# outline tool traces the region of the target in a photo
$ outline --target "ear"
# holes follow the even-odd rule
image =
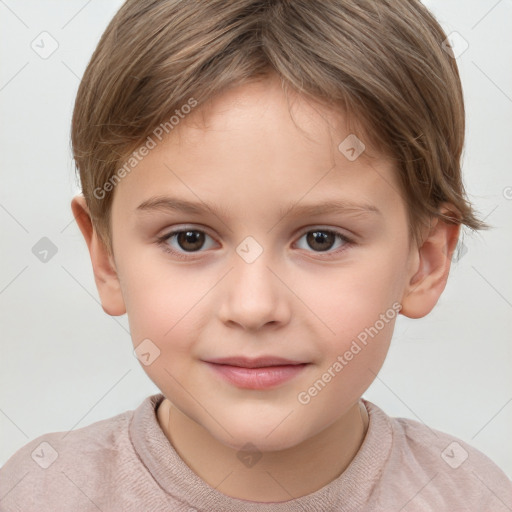
[[[411,318],[420,318],[426,316],[435,306],[446,285],[450,269],[452,257],[459,237],[460,224],[445,222],[439,218],[435,218],[420,247],[413,247],[411,255],[412,263],[408,281],[401,304],[402,304],[401,314]],[[453,217],[453,208],[443,207],[441,212]]]
[[[90,213],[83,195],[79,195],[74,197],[71,203],[71,208],[76,221],[84,237],[88,247],[91,259],[96,284],[100,297],[103,310],[108,314],[112,316],[118,316],[126,313],[126,309],[113,257],[109,252],[103,242],[98,235],[96,230],[93,225]]]

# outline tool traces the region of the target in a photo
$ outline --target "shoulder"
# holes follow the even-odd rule
[[[392,433],[392,447],[380,481],[382,486],[401,487],[405,499],[410,499],[409,507],[403,510],[429,510],[429,506],[436,502],[440,510],[463,511],[481,510],[506,511],[512,510],[512,482],[500,468],[486,455],[464,441],[447,433],[439,431],[412,419],[387,417]],[[373,404],[366,402],[367,406],[374,414],[385,415],[383,411]]]
[[[129,436],[129,427],[134,411],[127,411],[111,418],[99,421],[85,427],[65,432],[53,432],[40,436],[26,444],[13,455],[0,470],[0,511],[21,510],[25,511],[40,510],[42,505],[55,511],[72,509],[89,510],[88,506],[97,511],[93,497],[97,489],[101,488],[109,478],[109,473],[128,459],[135,457]]]

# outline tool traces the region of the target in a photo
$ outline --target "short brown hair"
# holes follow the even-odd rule
[[[332,107],[338,107],[364,127],[366,140],[395,159],[413,236],[424,220],[440,216],[439,207],[443,201],[454,205],[459,214],[443,218],[476,229],[487,227],[475,215],[465,196],[460,167],[465,131],[464,99],[456,61],[441,47],[447,36],[431,13],[417,0],[127,0],[111,20],[90,60],[77,94],[72,123],[72,145],[83,193],[99,236],[111,251],[110,212],[114,186],[106,187],[127,157],[148,138],[158,125],[167,126],[172,115],[192,100],[199,106],[229,88],[276,73],[284,86]]]

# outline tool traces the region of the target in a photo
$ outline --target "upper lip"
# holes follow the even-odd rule
[[[210,359],[205,362],[249,368],[256,368],[287,365],[296,365],[305,364],[304,362],[291,360],[272,356],[253,358],[239,357],[231,357]]]

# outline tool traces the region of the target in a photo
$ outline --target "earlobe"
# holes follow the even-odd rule
[[[89,249],[96,284],[99,294],[103,310],[108,314],[112,316],[118,316],[126,313],[126,309],[118,276],[113,258],[105,245],[98,235],[93,225],[89,210],[83,195],[79,195],[74,197],[71,203],[71,208],[76,221]]]
[[[402,300],[402,307],[401,314],[411,318],[420,318],[426,316],[435,306],[446,285],[451,264],[451,260],[458,240],[460,229],[460,224],[446,222],[440,219],[436,218],[421,245],[415,249],[414,262]]]

